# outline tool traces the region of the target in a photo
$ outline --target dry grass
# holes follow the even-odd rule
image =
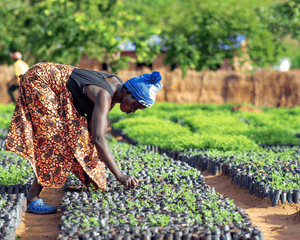
[[[257,106],[267,106],[290,107],[300,105],[300,69],[293,70],[286,72],[272,71],[274,70],[267,71],[267,70],[254,73],[248,73],[220,71],[209,71],[197,72],[192,70],[188,71],[186,78],[182,81],[182,74],[180,70],[176,69],[172,72],[162,69],[153,69],[160,71],[163,79],[162,81],[164,88],[157,94],[157,101],[167,101],[177,103],[234,103],[251,103]],[[5,66],[0,66],[0,103],[9,103],[10,99],[7,91],[7,87],[13,75],[13,70],[12,66]],[[135,76],[145,73],[152,73],[148,67],[137,71],[127,70],[123,70],[118,75],[125,81]]]

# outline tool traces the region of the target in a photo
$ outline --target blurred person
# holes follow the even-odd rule
[[[108,113],[119,102],[121,111],[128,114],[140,109],[150,108],[154,103],[156,95],[162,87],[160,73],[155,71],[151,74],[145,74],[131,78],[124,83],[118,76],[112,74],[78,68],[68,65],[53,63],[38,63],[30,68],[25,74],[20,76],[20,83],[19,96],[6,139],[5,146],[6,150],[16,153],[29,160],[35,173],[35,178],[27,196],[27,212],[36,213],[53,213],[57,211],[56,206],[48,205],[38,196],[44,187],[62,188],[71,171],[87,188],[97,190],[106,188],[106,176],[105,165],[109,168],[119,182],[129,189],[135,189],[138,185],[138,180],[133,176],[128,176],[122,173],[114,159],[105,136],[108,125]]]
[[[28,64],[22,60],[22,55],[20,52],[16,51],[11,56],[15,62],[14,63],[14,75],[13,79],[9,82],[9,85],[8,92],[13,102],[16,103],[16,98],[15,100],[14,94],[15,90],[19,89],[20,79],[19,77],[20,75],[25,73],[29,68]]]

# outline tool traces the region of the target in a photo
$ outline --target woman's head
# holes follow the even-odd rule
[[[124,85],[132,94],[135,99],[140,103],[146,107],[149,108],[153,105],[155,101],[156,95],[163,85],[160,82],[162,78],[159,72],[155,71],[151,74],[143,74],[139,76],[134,77],[125,82]]]
[[[123,85],[123,89],[122,90],[124,94],[123,95],[122,100],[120,104],[120,108],[122,112],[129,113],[133,113],[137,110],[146,108],[147,107],[138,102],[136,98],[132,95],[131,91],[129,90]]]
[[[16,51],[15,53],[14,51],[13,58],[15,60],[22,59],[22,54],[20,52]]]

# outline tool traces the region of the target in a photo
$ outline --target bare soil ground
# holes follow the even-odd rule
[[[57,239],[59,229],[58,225],[60,222],[62,214],[60,207],[60,200],[62,199],[63,193],[62,189],[50,188],[44,188],[39,196],[44,199],[45,203],[49,205],[54,205],[58,207],[58,212],[54,214],[37,215],[30,213],[24,213],[22,217],[22,222],[20,228],[16,232],[15,236],[23,240],[53,240]]]
[[[253,195],[251,196],[246,189],[241,189],[231,181],[229,177],[220,174],[216,176],[204,172],[206,184],[214,187],[217,192],[230,199],[234,199],[236,206],[243,208],[250,216],[252,222],[262,230],[265,240],[296,240],[300,239],[300,212],[297,210],[300,206],[296,204],[280,204],[274,207],[271,206],[271,202],[268,198],[260,199]],[[16,232],[16,236],[18,236],[24,240],[52,240],[57,239],[58,233],[58,227],[61,217],[60,203],[63,193],[62,189],[44,188],[41,195],[47,204],[52,204],[58,206],[58,211],[56,214],[44,215],[36,215],[28,213],[23,214],[21,226]]]
[[[246,189],[240,189],[237,185],[232,182],[230,177],[220,174],[215,176],[204,172],[206,184],[215,188],[215,190],[224,196],[234,200],[235,205],[244,209],[250,216],[252,223],[260,228],[264,235],[264,240],[296,240],[300,239],[300,219],[299,204],[290,204],[286,203],[273,207],[269,198],[261,199],[258,198],[254,195],[250,195]],[[36,215],[28,213],[23,214],[21,226],[16,232],[16,236],[23,240],[52,240],[57,239],[58,233],[58,225],[61,219],[60,201],[64,192],[60,189],[48,188],[44,188],[40,197],[44,199],[47,204],[55,205],[58,206],[58,211],[56,214],[46,215]],[[119,136],[115,136],[119,140],[123,139]]]
[[[233,182],[232,182],[230,177],[220,174],[215,176],[206,172],[204,174],[206,184],[215,188],[215,190],[224,196],[234,200],[235,205],[244,209],[250,216],[252,223],[260,228],[264,235],[264,240],[271,240],[275,239],[280,240],[295,240],[300,239],[300,213],[298,210],[300,206],[299,204],[291,204],[287,203],[272,207],[272,203],[269,198],[262,199],[248,193],[248,189],[241,189]]]

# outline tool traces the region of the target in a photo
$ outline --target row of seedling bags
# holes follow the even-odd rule
[[[263,235],[259,228],[254,226],[249,217],[243,209],[236,207],[233,201],[218,194],[210,187],[205,184],[203,174],[185,162],[175,160],[164,154],[160,154],[147,151],[143,146],[135,146],[124,143],[110,142],[110,146],[119,166],[125,174],[136,176],[139,181],[139,186],[133,190],[128,190],[118,183],[113,175],[107,169],[107,187],[105,191],[87,191],[78,179],[70,175],[64,188],[65,193],[61,202],[62,216],[58,238],[61,240],[70,239],[204,239],[263,239]]]
[[[225,156],[221,157],[212,157],[204,152],[200,154],[193,151],[189,153],[181,154],[177,156],[178,160],[188,162],[188,163],[197,167],[203,171],[207,171],[216,174],[221,171],[222,174],[230,176],[233,182],[237,184],[241,189],[243,188],[248,189],[249,193],[261,198],[269,197],[274,207],[280,203],[284,204],[286,202],[300,204],[300,189],[299,191],[300,181],[299,175],[300,171],[299,152],[299,147],[294,147],[294,153],[279,153],[269,152],[265,154],[257,153],[241,153],[240,155],[232,157]]]
[[[270,163],[273,165],[271,166],[267,164],[257,168],[253,162],[249,161],[246,167],[243,163],[246,156],[242,156],[239,162],[231,162],[229,157],[212,157],[204,153],[194,155],[196,151],[192,151],[192,154],[188,153],[184,154],[177,154],[176,152],[172,152],[167,151],[168,156],[177,156],[175,159],[186,162],[191,166],[195,167],[203,171],[207,171],[214,174],[218,174],[220,172],[231,177],[233,182],[237,184],[241,189],[243,188],[248,189],[250,194],[254,194],[258,197],[262,198],[269,197],[272,203],[272,206],[277,206],[279,202],[283,204],[286,202],[300,204],[300,192],[299,187],[300,183],[298,175],[299,171],[299,167],[298,156],[293,160],[287,161],[291,164],[281,164],[282,160],[276,159],[277,161]],[[253,156],[258,155],[254,153],[248,155],[247,158],[252,155]],[[153,149],[153,146],[148,146],[147,149]],[[158,152],[163,152],[160,148]]]
[[[231,177],[234,182],[242,188],[248,189],[250,194],[254,194],[258,197],[264,198],[269,197],[273,206],[286,202],[300,204],[300,147],[296,145],[262,145],[266,151],[260,152],[248,152],[228,151],[226,152],[214,150],[203,150],[189,149],[183,152],[162,149],[160,146],[144,145],[148,151],[157,152],[161,154],[165,154],[169,157],[186,163],[190,166],[198,169],[202,171],[207,171],[217,175],[220,172]],[[117,129],[113,129],[113,134],[122,135],[125,141],[134,145],[138,144],[136,141],[123,134],[121,130]]]
[[[16,229],[20,227],[21,221],[22,216],[26,209],[26,196],[31,185],[33,178],[33,174],[28,171],[21,171],[24,169],[31,169],[30,164],[25,160],[15,154],[10,153],[4,151],[4,137],[0,137],[0,240],[15,240],[15,233]]]
[[[114,142],[109,143],[120,167],[124,173],[136,176],[140,181],[139,187],[133,191],[127,190],[116,181],[111,173],[107,172],[107,187],[105,191],[90,192],[74,177],[70,176],[64,188],[65,193],[61,202],[61,207],[63,212],[58,239],[195,239],[263,239],[263,235],[258,227],[253,226],[249,217],[242,209],[236,207],[233,202],[216,193],[213,188],[205,185],[203,176],[187,163],[175,160],[165,155],[160,155],[146,151],[144,147],[133,146]],[[14,232],[19,226],[22,215],[26,207],[26,195],[33,178],[33,173],[22,176],[21,182],[6,185],[2,185],[1,203],[2,207],[0,214],[0,239],[14,239]],[[27,162],[16,155],[4,152],[0,161],[6,168],[15,166],[31,168]]]

